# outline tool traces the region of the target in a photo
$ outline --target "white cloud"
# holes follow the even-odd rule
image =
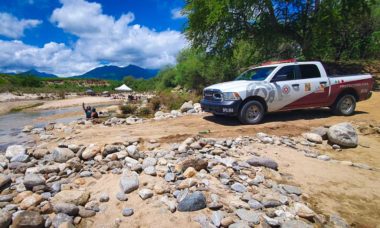
[[[54,10],[50,18],[51,22],[68,33],[73,34],[79,38],[71,47],[64,44],[60,44],[53,42],[46,44],[42,48],[27,45],[19,41],[0,41],[0,71],[14,71],[27,70],[34,68],[49,73],[53,73],[62,76],[69,76],[81,74],[105,62],[111,64],[121,66],[132,64],[147,68],[160,68],[167,65],[175,64],[176,60],[176,56],[180,50],[187,47],[188,43],[184,35],[177,31],[169,30],[158,32],[152,29],[133,23],[135,16],[130,12],[123,14],[117,19],[102,12],[102,7],[99,3],[88,2],[84,0],[60,0],[62,6]]]
[[[35,27],[43,22],[39,21],[41,20],[26,19],[22,19],[20,20],[12,15],[7,13],[0,13],[0,35],[2,35],[11,38],[19,38],[23,36],[25,28],[26,29]]]
[[[186,15],[182,13],[182,9],[180,8],[175,8],[171,10],[172,19],[182,19],[187,17]]]
[[[67,76],[76,75],[99,65],[95,62],[90,61],[79,55],[69,48],[68,48],[63,44],[52,42],[46,44],[41,48],[27,45],[20,41],[4,41],[0,40],[0,70],[8,72],[17,72],[29,70],[33,68],[46,72]]]

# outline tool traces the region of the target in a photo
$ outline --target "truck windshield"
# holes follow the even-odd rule
[[[261,81],[265,80],[269,75],[276,67],[261,67],[259,68],[255,68],[248,70],[244,72],[235,79],[236,80],[246,80]]]

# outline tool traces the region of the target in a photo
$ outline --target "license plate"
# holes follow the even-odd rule
[[[230,113],[234,112],[233,108],[222,108],[222,112]]]

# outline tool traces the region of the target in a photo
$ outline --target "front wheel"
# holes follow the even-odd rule
[[[337,115],[341,115],[346,116],[352,115],[355,111],[356,105],[356,100],[354,96],[348,94],[339,98],[332,108],[333,113]]]
[[[265,112],[265,110],[263,106],[259,101],[253,100],[244,104],[239,113],[238,116],[239,121],[244,124],[256,124],[261,122],[264,116]]]

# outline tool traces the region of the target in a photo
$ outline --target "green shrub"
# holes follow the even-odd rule
[[[136,112],[137,108],[135,105],[125,104],[127,105],[120,105],[119,107],[122,113],[125,114],[134,114]]]
[[[148,107],[141,107],[138,111],[138,116],[147,117],[151,115],[152,114],[152,110]]]

